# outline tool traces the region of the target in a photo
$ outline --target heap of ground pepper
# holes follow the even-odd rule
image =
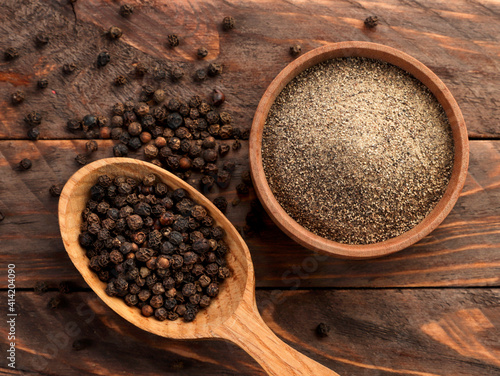
[[[182,316],[185,322],[192,322],[200,309],[207,307],[219,292],[219,284],[230,276],[225,257],[229,250],[223,229],[216,224],[205,208],[190,198],[184,189],[172,190],[152,174],[148,174],[141,181],[131,177],[101,175],[90,191],[90,198],[82,214],[83,221],[79,241],[89,259],[89,266],[98,276],[100,280],[107,283],[106,291],[108,295],[121,297],[128,306],[137,306],[145,317],[153,316],[159,320],[175,320]]]

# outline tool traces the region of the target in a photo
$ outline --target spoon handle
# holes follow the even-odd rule
[[[258,362],[269,375],[274,376],[281,376],[285,375],[290,376],[339,376],[338,374],[297,351],[278,338],[265,323],[258,312],[257,308],[249,304],[241,304],[231,318],[220,328],[216,331],[219,337],[229,340],[242,348]]]

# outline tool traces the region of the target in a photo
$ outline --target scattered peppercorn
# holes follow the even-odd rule
[[[62,299],[60,297],[56,296],[57,297],[52,297],[49,301],[47,305],[48,308],[50,309],[54,309],[58,308],[61,303],[62,303]]]
[[[95,140],[91,140],[86,143],[86,149],[88,153],[92,153],[98,150],[98,145],[96,141]]]
[[[62,194],[61,193],[64,186],[63,184],[55,184],[51,186],[49,190],[50,195],[54,197],[58,197]]]
[[[30,159],[26,158],[25,158],[21,160],[19,164],[19,169],[22,170],[28,170],[32,167],[32,163]]]
[[[40,136],[40,132],[38,128],[36,127],[32,127],[34,128],[29,129],[27,133],[27,135],[29,139],[34,141],[38,140]]]
[[[225,213],[227,208],[227,200],[225,197],[221,196],[217,197],[216,197],[213,202],[216,207],[223,213]]]
[[[227,16],[223,18],[222,25],[224,31],[228,31],[235,28],[235,21],[233,17],[229,16]]]
[[[133,13],[134,9],[131,5],[125,4],[121,6],[119,10],[119,14],[123,17],[127,17],[129,16]]]
[[[241,147],[241,142],[237,139],[233,142],[232,147],[232,149],[235,151],[240,149]]]
[[[330,327],[328,324],[324,323],[320,323],[316,328],[316,333],[319,337],[323,337],[323,338],[328,336],[330,331]]]
[[[122,30],[120,28],[112,26],[108,31],[108,34],[111,39],[119,39],[123,34]]]
[[[86,165],[88,161],[87,160],[87,156],[84,154],[77,154],[75,158],[75,162],[80,165],[82,166]]]
[[[98,67],[103,67],[109,63],[110,61],[110,54],[107,52],[100,52],[97,58],[97,63]]]
[[[374,28],[379,24],[379,20],[377,16],[369,16],[364,20],[364,24],[366,27],[371,29]]]
[[[58,288],[58,289],[60,293],[67,294],[71,292],[71,286],[69,282],[63,281],[59,283]]]
[[[171,72],[171,76],[172,80],[177,81],[181,79],[184,75],[184,71],[181,67],[177,66],[173,68]]]
[[[25,95],[23,91],[19,90],[17,90],[12,94],[11,99],[13,104],[19,104],[23,102],[25,98]]]
[[[62,69],[64,74],[68,75],[73,73],[77,68],[76,64],[72,63],[67,63],[63,65]]]
[[[5,60],[10,61],[15,59],[19,57],[19,53],[17,49],[13,47],[12,47],[5,49],[4,56]]]
[[[246,170],[248,171],[244,171],[241,176],[242,182],[249,187],[252,187],[253,185],[250,171]]]
[[[48,291],[48,287],[45,281],[40,281],[35,284],[34,291],[35,294],[40,295]]]
[[[291,46],[289,51],[292,56],[297,56],[301,54],[301,46],[298,44]]]
[[[208,54],[208,50],[204,47],[200,47],[197,51],[197,56],[200,60],[201,59],[205,58]]]
[[[168,45],[172,48],[177,47],[179,44],[179,37],[175,34],[169,34],[167,38]]]
[[[241,200],[239,198],[235,198],[234,200],[233,198],[232,205],[232,206],[236,206],[240,204]]]
[[[236,186],[236,190],[239,195],[247,195],[249,193],[249,189],[247,185],[243,183],[241,183]]]
[[[42,89],[47,88],[49,83],[48,79],[44,78],[43,78],[39,80],[38,80],[37,84],[38,88]]]
[[[141,62],[138,62],[135,66],[135,75],[138,77],[143,77],[146,73],[147,75],[148,70],[146,66]]]
[[[214,106],[219,106],[223,104],[225,100],[225,96],[224,93],[219,89],[214,89],[212,93],[212,101]]]
[[[26,123],[27,123],[31,126],[35,126],[40,125],[42,120],[42,116],[39,112],[35,111],[32,111],[26,115],[24,119]]]
[[[114,84],[117,86],[122,86],[128,83],[128,79],[124,76],[122,75],[118,75],[114,80]]]
[[[207,76],[207,73],[205,69],[199,68],[201,69],[196,70],[195,73],[194,77],[196,81],[200,81],[200,82],[205,80]]]
[[[210,63],[209,67],[208,65],[208,70],[207,72],[209,76],[214,77],[221,74],[222,72],[222,65],[218,63]]]
[[[37,34],[35,38],[35,41],[36,45],[40,47],[45,45],[49,43],[49,36],[44,32],[40,32],[42,33]]]
[[[75,340],[72,345],[73,350],[78,351],[84,350],[85,349],[89,347],[92,343],[93,342],[89,339],[77,339],[79,340]]]

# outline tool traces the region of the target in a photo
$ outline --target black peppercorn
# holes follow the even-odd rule
[[[226,198],[222,196],[218,196],[220,197],[216,197],[213,202],[216,207],[223,213],[225,213],[227,208],[227,203],[228,205]]]
[[[212,102],[214,106],[219,106],[223,104],[225,100],[225,96],[223,92],[219,89],[214,89],[212,93]]]
[[[241,142],[237,139],[233,142],[232,147],[232,149],[235,151],[240,149],[242,145],[241,146]]]
[[[110,61],[110,54],[107,52],[102,52],[98,55],[97,59],[97,63],[98,67],[103,67],[109,63]]]
[[[27,170],[31,168],[32,167],[32,163],[30,159],[26,158],[25,158],[21,160],[19,164],[19,169],[22,170]]]
[[[364,20],[364,24],[366,27],[371,29],[374,28],[379,24],[379,20],[377,16],[369,16]]]
[[[201,186],[202,187],[204,191],[210,191],[214,184],[215,184],[215,180],[212,176],[206,175],[205,175],[201,178],[200,182]]]
[[[301,46],[298,44],[291,46],[289,50],[291,55],[293,56],[297,56],[300,55],[301,51]]]
[[[80,165],[86,165],[88,161],[87,162],[87,157],[83,154],[77,154],[77,156],[75,158],[76,163]]]
[[[208,54],[208,50],[206,48],[202,47],[200,47],[197,51],[197,57],[201,59],[205,58]]]
[[[166,79],[167,77],[167,73],[165,69],[159,68],[158,67],[153,70],[153,77],[156,81],[160,81]]]
[[[38,88],[43,89],[48,87],[49,81],[45,78],[41,78],[43,79],[38,80],[37,84]]]
[[[227,16],[223,18],[222,25],[224,31],[228,31],[235,28],[235,21],[233,17],[229,16]]]
[[[42,120],[42,116],[39,112],[35,111],[32,111],[26,115],[24,119],[26,123],[27,123],[31,126],[33,126],[40,125]]]
[[[208,70],[207,72],[209,76],[214,77],[221,74],[222,72],[222,65],[218,63],[212,63],[208,66]]]
[[[114,115],[121,116],[123,115],[125,111],[125,107],[123,103],[115,103],[113,107],[112,111]]]
[[[37,34],[35,38],[35,41],[36,45],[40,47],[46,45],[49,41],[49,36],[44,32],[40,32],[42,33]]]
[[[129,16],[133,13],[134,9],[131,5],[125,4],[121,6],[119,10],[119,14],[123,17],[127,17]]]
[[[177,47],[179,44],[179,37],[175,34],[170,34],[172,35],[168,35],[167,40],[168,45],[172,48],[175,47]]]
[[[112,26],[108,31],[108,34],[111,39],[117,39],[121,37],[122,35],[123,34],[121,29],[117,27]]]
[[[122,86],[128,83],[128,79],[124,76],[122,75],[118,75],[114,80],[114,84],[117,86]]]
[[[63,65],[62,69],[64,74],[68,75],[74,72],[77,68],[76,64],[72,63],[67,63]]]
[[[207,76],[207,73],[205,69],[199,68],[201,69],[196,70],[194,76],[195,80],[200,82],[205,80]]]
[[[229,145],[225,144],[220,144],[219,147],[219,154],[222,158],[223,157],[228,154],[228,153],[230,149]]]
[[[4,53],[4,59],[8,61],[13,60],[19,57],[19,53],[17,49],[13,47],[9,47],[11,48],[7,48]]]
[[[178,67],[174,67],[171,72],[171,77],[173,81],[177,81],[181,79],[184,75],[184,70],[180,67],[176,66]]]
[[[238,194],[243,195],[245,195],[249,193],[249,189],[247,185],[243,183],[236,185],[236,190]]]
[[[115,145],[113,148],[113,155],[116,157],[126,157],[128,154],[128,149],[125,145],[120,143],[120,144]]]
[[[143,77],[146,73],[147,75],[148,70],[146,66],[143,63],[139,62],[135,65],[135,75],[138,77]]]
[[[64,186],[63,184],[54,184],[56,185],[52,185],[49,190],[50,195],[54,197],[59,197],[61,193]]]
[[[75,351],[79,351],[83,350],[87,348],[91,345],[91,340],[87,339],[78,339],[80,340],[75,340],[72,345],[72,347]]]
[[[25,95],[23,91],[19,90],[18,90],[12,94],[11,99],[13,104],[19,104],[23,102],[25,98]]]
[[[38,128],[36,127],[35,127],[28,130],[27,135],[29,139],[34,141],[38,140],[40,136],[40,132]]]
[[[320,337],[326,337],[328,336],[330,331],[330,327],[328,324],[324,323],[320,323],[316,328],[316,334]]]

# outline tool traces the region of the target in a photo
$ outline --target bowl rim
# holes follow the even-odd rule
[[[305,54],[288,64],[275,78],[268,87],[260,100],[253,119],[249,142],[249,159],[254,188],[261,203],[275,224],[291,238],[305,247],[315,251],[345,258],[361,259],[384,256],[401,250],[415,243],[433,231],[447,216],[457,201],[466,179],[469,159],[469,146],[467,130],[463,116],[456,101],[447,87],[431,70],[418,60],[403,52],[392,47],[370,42],[350,41],[329,44],[315,49]],[[343,244],[319,236],[304,228],[288,215],[275,198],[267,182],[262,163],[262,134],[268,111],[281,91],[290,81],[304,70],[321,62],[338,57],[367,57],[387,62],[396,66],[411,74],[426,86],[443,106],[451,127],[454,145],[454,163],[450,180],[443,196],[424,220],[410,230],[398,236],[382,242],[364,245]]]

